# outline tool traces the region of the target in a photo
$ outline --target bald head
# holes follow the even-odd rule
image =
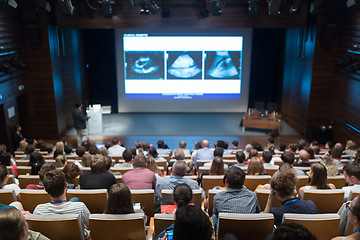
[[[176,149],[174,153],[175,159],[178,160],[184,160],[185,156],[184,151],[180,148],[178,149]]]
[[[208,148],[209,146],[209,141],[207,140],[203,140],[202,143],[202,147],[204,148]]]
[[[172,171],[172,175],[182,177],[186,175],[187,166],[185,161],[181,160],[179,160],[174,163]]]
[[[185,149],[187,144],[186,143],[185,141],[181,141],[179,144],[179,148]]]
[[[310,156],[310,154],[305,150],[301,150],[299,153],[300,158],[302,161],[303,162],[309,162]]]

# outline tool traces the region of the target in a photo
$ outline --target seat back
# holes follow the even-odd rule
[[[167,161],[165,160],[156,160],[155,162],[158,167],[163,167],[163,169],[166,169],[167,167]]]
[[[358,190],[352,190],[350,194],[350,197],[349,198],[351,201],[360,195],[360,191]]]
[[[255,191],[259,204],[261,210],[262,212],[265,208],[268,198],[269,195],[271,191],[270,189],[259,189]],[[274,203],[274,207],[279,207],[281,206],[281,202],[276,198]]]
[[[202,187],[205,192],[205,195],[207,195],[209,190],[215,187],[215,186],[219,186],[223,187],[225,186],[223,181],[224,175],[204,175],[203,178],[202,183]]]
[[[248,189],[254,192],[258,185],[262,184],[262,185],[266,184],[270,182],[271,176],[268,175],[252,176],[247,175],[245,178],[244,186]]]
[[[19,166],[17,169],[18,176],[19,175],[30,175],[31,173],[31,166]]]
[[[210,189],[208,192],[208,209],[207,209],[209,216],[212,216],[213,212],[213,200],[215,195],[219,192],[223,191],[225,190],[218,190]]]
[[[16,160],[16,165],[19,166],[29,166],[30,162],[29,160]]]
[[[305,227],[319,240],[326,240],[331,239],[337,236],[339,226],[340,222],[340,216],[337,214],[297,214],[285,213],[283,216],[283,222],[294,222],[301,225]]]
[[[309,184],[309,177],[307,176],[297,176],[297,181],[298,179],[296,186],[296,191],[298,192],[300,188]]]
[[[319,213],[337,213],[343,202],[344,198],[344,191],[340,189],[336,189],[334,190],[330,189],[326,190],[310,189],[305,189],[304,192],[304,200],[312,200],[316,206],[318,210]]]
[[[265,168],[265,171],[268,175],[273,176],[275,172],[276,173],[278,170],[279,169],[275,167],[273,168]]]
[[[218,232],[218,239],[223,239],[224,234],[228,233],[232,233],[239,239],[256,240],[260,239],[264,239],[267,235],[272,233],[273,229],[274,222],[274,218],[273,214],[266,213],[258,214],[245,214],[223,213],[219,213]],[[258,229],[259,231],[254,230]]]
[[[204,172],[208,172],[209,174],[210,170],[210,167],[202,167],[204,166],[198,168],[198,176],[200,177]]]
[[[78,214],[61,214],[63,215],[53,214],[42,215],[26,214],[25,217],[28,224],[30,230],[36,231],[41,233],[50,239],[55,240],[84,240],[83,231],[83,227],[81,223],[78,218]]]
[[[202,199],[202,194],[201,190],[197,189],[194,189],[192,190],[193,194],[193,200],[194,204],[199,206],[200,207],[201,207]],[[171,189],[163,189],[162,192],[162,197],[166,197],[165,196],[173,194],[173,190]]]
[[[16,196],[14,191],[13,190],[1,189],[0,190],[0,203],[5,204],[3,205],[8,205],[13,202],[16,201]]]
[[[146,189],[142,190],[131,190],[131,192],[133,203],[140,203],[142,209],[148,217],[149,218],[153,216],[154,214],[154,190],[152,189]]]
[[[73,197],[78,197],[82,203],[83,202],[85,204],[91,213],[104,213],[107,201],[107,189],[85,190],[69,189],[67,192],[67,198],[70,199]]]
[[[26,189],[26,188],[29,184],[33,184],[37,185],[38,184],[40,179],[39,176],[40,175],[19,175],[18,177],[19,183],[19,187],[22,189]]]
[[[110,171],[114,173],[114,174],[117,173],[121,173],[122,175],[126,173],[128,171],[130,171],[134,169],[132,168],[110,168]]]
[[[20,193],[21,199],[23,206],[24,210],[31,212],[33,212],[36,206],[39,204],[47,203],[51,202],[51,199],[47,192],[44,190],[26,189],[22,189]]]
[[[144,213],[133,213],[131,214],[91,214],[89,218],[89,222],[91,231],[91,236],[92,240],[110,240],[114,239],[121,240],[145,240],[145,234]]]
[[[346,181],[344,177],[344,175],[339,175],[335,176],[328,176],[327,178],[327,182],[328,184],[331,183],[335,185],[336,189],[340,189],[344,187],[346,183]]]
[[[156,238],[162,231],[163,231],[172,224],[173,224],[175,219],[175,215],[173,214],[155,214],[154,217],[154,234]]]

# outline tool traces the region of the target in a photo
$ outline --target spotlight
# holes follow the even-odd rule
[[[295,13],[299,11],[304,3],[304,0],[293,0],[293,3],[291,9],[290,8],[290,13]]]
[[[114,1],[112,0],[98,0],[98,2],[101,6],[103,13],[104,17],[107,18],[112,18],[112,6],[114,5]]]
[[[277,15],[281,13],[280,10],[281,5],[283,1],[284,0],[270,0],[268,4],[269,14],[270,15]]]
[[[140,14],[144,14],[146,15],[153,14],[157,14],[159,9],[159,8],[155,2],[154,0],[153,1],[147,0],[143,0],[141,4],[141,9]]]
[[[207,0],[199,0],[199,3],[198,3],[200,11],[200,17],[203,18],[209,17],[209,12],[207,8],[207,2],[208,4]]]
[[[250,14],[254,14],[258,12],[259,4],[258,6],[259,0],[248,0],[248,13]]]
[[[3,4],[7,4],[12,7],[15,8],[17,8],[17,4],[18,5],[16,1],[14,0],[0,0],[0,5],[2,3]]]
[[[74,11],[74,8],[72,4],[71,0],[59,0],[58,2],[60,11],[62,15],[68,16],[72,16]]]

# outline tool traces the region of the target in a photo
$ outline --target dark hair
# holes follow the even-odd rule
[[[7,150],[7,149],[6,145],[2,144],[0,144],[0,154],[2,154],[6,152]]]
[[[117,183],[112,185],[109,190],[108,198],[104,214],[125,214],[134,213],[133,203],[131,193],[129,189],[125,184],[121,183]]]
[[[65,165],[62,171],[63,171],[66,177],[66,180],[69,184],[70,183],[74,184],[74,179],[82,174],[82,172],[80,168],[74,163],[69,163]]]
[[[308,147],[304,147],[304,150],[308,152],[310,156],[310,159],[314,159],[315,158],[314,154],[314,150],[312,148]]]
[[[56,149],[53,154],[53,157],[54,161],[59,155],[64,155],[64,154],[63,150],[60,149]]]
[[[272,159],[272,153],[269,151],[265,151],[262,153],[262,157],[265,163],[270,163]]]
[[[112,140],[112,145],[115,145],[119,143],[120,141],[120,139],[116,137],[115,136]]]
[[[41,150],[39,151],[46,151],[46,144],[44,140],[43,139],[39,139],[36,144],[35,146]]]
[[[263,148],[261,144],[257,142],[252,142],[252,144],[250,145],[254,146],[252,147],[258,151],[263,151]]]
[[[133,158],[133,154],[131,150],[130,149],[126,149],[122,154],[123,158],[125,161],[126,162],[130,162]]]
[[[225,174],[224,163],[222,158],[217,156],[213,158],[213,160],[209,171],[210,175],[223,175]]]
[[[11,164],[11,154],[7,152],[6,152],[2,154],[0,154],[0,163],[1,165],[10,166]]]
[[[296,143],[292,143],[290,144],[289,145],[289,149],[290,149],[294,152],[296,152],[297,148],[297,144]]]
[[[232,145],[235,145],[233,146],[238,147],[239,142],[237,140],[233,140],[235,141],[232,141]]]
[[[268,138],[268,142],[272,144],[273,144],[275,143],[275,139],[273,137],[269,137],[271,138]]]
[[[75,104],[75,108],[78,108],[82,105],[81,102],[76,102]]]
[[[279,144],[279,150],[283,152],[286,150],[286,144],[282,142]]]
[[[329,147],[329,149],[333,148],[335,144],[333,144],[335,143],[331,141],[327,141],[326,143]]]
[[[92,155],[98,154],[99,153],[99,149],[96,147],[97,146],[92,144],[89,148],[89,153]]]
[[[214,154],[213,152],[214,157],[221,157],[222,158],[223,157],[224,149],[221,147],[217,147],[216,149],[215,147]]]
[[[40,169],[39,174],[40,181],[43,182],[45,174],[49,171],[54,170],[56,169],[55,165],[52,163],[44,163]]]
[[[62,171],[58,170],[51,170],[45,174],[43,181],[46,192],[52,197],[55,198],[59,197],[64,193],[66,180],[65,174]]]
[[[30,159],[29,163],[31,167],[31,175],[38,175],[39,172],[41,168],[45,162],[44,157],[38,152],[34,152],[30,154]]]
[[[291,168],[290,168],[288,164],[284,164],[280,169],[278,173],[273,175],[273,176],[270,183],[272,189],[276,191],[281,197],[286,197],[295,194],[295,188],[297,183],[297,179],[295,173],[295,171]]]
[[[158,153],[155,147],[150,147],[148,153],[150,155],[155,158],[157,158],[158,154]]]
[[[309,184],[311,186],[316,186],[317,189],[330,189],[330,187],[327,183],[327,171],[326,167],[323,164],[319,163],[315,163],[311,165],[311,170],[313,174],[313,175]]]
[[[228,149],[229,145],[228,142],[224,142],[224,149]]]
[[[224,178],[227,180],[228,186],[230,188],[241,189],[243,186],[245,179],[245,174],[242,169],[241,169],[237,167],[233,167],[229,169]]]
[[[237,151],[235,155],[238,163],[242,163],[244,162],[246,157],[244,153],[242,152],[244,151]]]
[[[25,150],[24,152],[27,156],[28,155],[34,152],[35,150],[35,146],[31,144],[28,144],[28,145]]]
[[[222,140],[218,140],[216,143],[216,147],[223,148],[224,150],[225,146],[225,142]]]
[[[359,165],[355,164],[348,164],[346,165],[345,165],[343,169],[349,177],[353,176],[357,178],[359,181],[360,179],[360,169]]]
[[[96,172],[100,172],[105,171],[106,165],[104,156],[100,154],[95,154],[90,163],[90,165],[91,171]]]
[[[302,240],[316,240],[316,237],[305,227],[299,224],[292,222],[285,222],[280,225],[277,228],[274,232],[273,236],[271,240],[289,240],[293,239]]]
[[[281,156],[281,160],[285,163],[287,163],[291,165],[295,162],[294,161],[295,157],[294,154],[289,151],[285,151]]]
[[[73,147],[70,143],[64,146],[64,152],[68,155],[72,153],[72,149]]]
[[[130,148],[130,149],[132,153],[132,155],[133,157],[137,155],[137,151],[136,148],[132,148],[134,147]]]
[[[4,182],[5,178],[8,174],[8,171],[6,166],[2,165],[0,165],[0,189],[4,188],[3,187],[3,184],[2,183]]]
[[[109,171],[111,167],[112,163],[112,158],[109,156],[104,156],[105,166],[105,171]]]
[[[133,167],[135,168],[140,167],[144,167],[145,169],[146,165],[146,160],[144,156],[142,155],[136,155],[133,160]]]
[[[174,202],[176,203],[178,209],[179,208],[187,205],[192,201],[193,195],[192,190],[190,186],[186,184],[179,184],[174,188],[173,195]]]
[[[45,146],[45,151],[49,152],[48,153],[48,154],[52,153],[53,149],[53,147],[54,147],[52,143],[47,143]]]
[[[24,228],[26,224],[24,217],[22,214],[20,210],[13,208],[9,208],[0,211],[0,239],[13,240],[19,240]]]
[[[360,198],[358,197],[357,197],[353,205],[352,206],[352,211],[351,211],[353,215],[355,215],[358,219],[359,221],[360,219],[360,200],[359,202]]]
[[[298,142],[298,149],[299,151],[305,148],[306,144],[306,143],[304,139],[300,139]]]
[[[158,140],[158,143],[157,141],[158,148],[162,148],[161,149],[165,148],[165,144],[163,140]]]
[[[334,147],[331,151],[331,157],[334,159],[340,159],[342,154],[342,150],[338,148]]]

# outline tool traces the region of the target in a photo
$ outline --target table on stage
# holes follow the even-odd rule
[[[276,128],[280,129],[281,115],[277,113],[278,114],[270,114],[267,116],[261,117],[258,112],[256,112],[252,111],[249,115],[249,113],[245,113],[242,120],[242,126],[248,128],[254,128],[271,130]]]

